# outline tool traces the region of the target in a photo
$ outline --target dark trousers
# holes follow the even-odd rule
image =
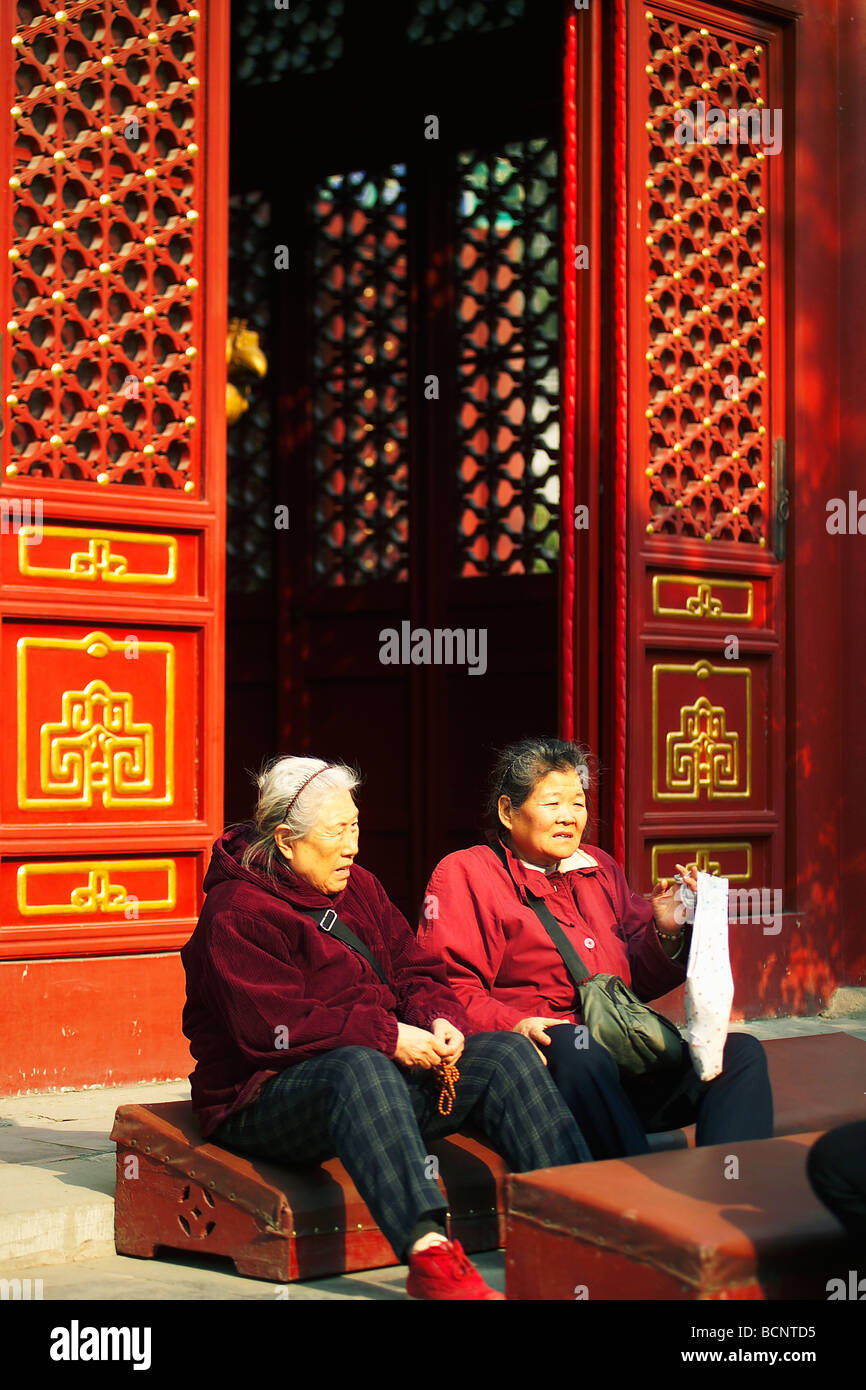
[[[648,1153],[647,1129],[659,1131],[696,1123],[696,1144],[703,1145],[773,1137],[773,1107],[765,1051],[760,1042],[749,1034],[730,1034],[725,1043],[722,1074],[708,1083],[700,1083],[685,1049],[683,1067],[636,1078],[624,1077],[610,1053],[590,1037],[586,1049],[574,1045],[588,1036],[571,1025],[558,1025],[549,1029],[551,1041],[546,1053],[552,1075],[596,1160]],[[690,1082],[687,1092],[663,1108],[688,1074]]]
[[[837,1127],[821,1136],[810,1150],[807,1161],[807,1173],[815,1193],[854,1237],[866,1238],[866,1120]]]
[[[365,1047],[343,1047],[289,1067],[267,1082],[255,1103],[227,1117],[211,1138],[231,1150],[284,1163],[314,1163],[339,1156],[399,1260],[406,1257],[410,1234],[422,1215],[447,1211],[425,1142],[452,1133],[469,1120],[483,1131],[514,1172],[591,1160],[591,1155],[572,1116],[529,1040],[513,1033],[483,1033],[466,1038],[451,1116],[442,1117],[437,1110],[441,1085],[432,1072],[415,1069],[404,1071],[381,1053]]]

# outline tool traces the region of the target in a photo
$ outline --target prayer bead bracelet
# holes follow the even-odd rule
[[[680,940],[683,936],[685,932],[685,926],[681,927],[680,930],[674,933],[669,933],[663,932],[656,924],[655,928],[659,937],[664,940]]]
[[[446,1116],[451,1114],[456,1096],[456,1085],[459,1078],[459,1070],[455,1063],[442,1062],[437,1069],[442,1087],[438,1103],[438,1110],[441,1115]]]

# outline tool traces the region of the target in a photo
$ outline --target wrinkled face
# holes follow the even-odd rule
[[[275,840],[280,851],[296,873],[323,893],[336,894],[346,888],[352,863],[358,852],[358,812],[350,792],[341,791],[333,794],[322,803],[317,821],[311,831],[301,838],[290,839],[284,827],[275,831]]]
[[[578,771],[569,770],[549,772],[537,782],[531,794],[519,809],[515,809],[506,795],[499,799],[499,817],[511,834],[511,848],[519,858],[542,867],[552,866],[577,851],[587,820],[586,795]]]

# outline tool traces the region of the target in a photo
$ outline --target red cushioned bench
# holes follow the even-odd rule
[[[316,1167],[291,1168],[235,1155],[212,1143],[203,1143],[189,1102],[150,1105],[125,1105],[118,1108],[111,1136],[117,1145],[115,1240],[117,1253],[150,1257],[161,1247],[229,1256],[241,1274],[278,1281],[314,1278],[395,1264],[395,1257],[338,1159]],[[775,1102],[775,1131],[778,1136],[808,1130],[820,1131],[866,1116],[866,1042],[841,1033],[773,1041],[766,1044]],[[498,1248],[504,1235],[504,1163],[481,1139],[465,1134],[431,1144],[450,1202],[453,1232],[468,1252]],[[672,1147],[687,1145],[690,1131],[677,1131],[655,1139]]]
[[[111,1137],[117,1143],[117,1176],[115,1206],[115,1243],[118,1254],[152,1257],[160,1247],[231,1257],[239,1274],[283,1283],[397,1264],[393,1251],[379,1230],[342,1164],[336,1158],[317,1166],[289,1168],[238,1155],[201,1140],[196,1119],[187,1101],[148,1105],[123,1105],[117,1110]],[[449,1197],[453,1234],[469,1252],[500,1247],[504,1230],[502,1191],[506,1165],[492,1149],[463,1133],[429,1144]]]
[[[806,1157],[819,1132],[563,1167],[507,1177],[506,1294],[512,1300],[708,1300],[825,1299],[830,1278],[847,1279],[863,1252],[813,1194],[806,1175]],[[731,1154],[738,1158],[739,1175],[732,1177]]]

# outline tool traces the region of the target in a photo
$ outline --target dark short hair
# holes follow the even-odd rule
[[[577,743],[552,737],[525,738],[507,746],[499,753],[491,775],[488,797],[485,809],[485,825],[489,839],[498,839],[503,827],[499,815],[498,805],[500,797],[507,796],[516,810],[523,805],[539,781],[551,772],[572,770],[578,773],[584,789],[588,791],[592,783],[588,749]]]

